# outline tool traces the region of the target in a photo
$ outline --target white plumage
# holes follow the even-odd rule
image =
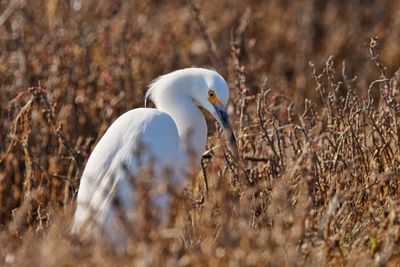
[[[180,70],[161,76],[151,84],[146,96],[154,102],[157,108],[140,108],[129,111],[118,118],[110,127],[98,143],[89,158],[82,176],[77,198],[77,206],[73,221],[72,232],[77,233],[86,225],[90,230],[95,225],[101,228],[111,240],[118,242],[125,236],[116,226],[116,215],[112,203],[116,199],[125,213],[134,205],[134,188],[129,180],[134,178],[139,168],[151,162],[154,169],[154,182],[160,181],[164,177],[162,171],[166,168],[172,169],[172,178],[175,185],[183,187],[185,176],[192,167],[191,162],[198,166],[205,148],[207,139],[207,127],[205,119],[198,106],[202,107],[210,112],[225,130],[232,148],[236,153],[236,142],[227,117],[225,110],[229,94],[228,85],[221,75],[212,70],[200,68],[190,68]],[[157,204],[163,209],[168,199],[164,196],[156,200]]]

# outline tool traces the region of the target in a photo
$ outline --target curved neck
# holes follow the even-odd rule
[[[178,96],[170,92],[163,94],[162,101],[157,102],[157,109],[158,109],[167,113],[172,117],[177,127],[180,137],[181,143],[181,147],[185,153],[186,157],[189,162],[193,161],[197,166],[200,161],[203,153],[204,153],[207,140],[207,125],[204,117],[199,109],[188,96],[184,95]]]

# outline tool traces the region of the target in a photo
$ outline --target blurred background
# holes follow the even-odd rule
[[[62,103],[74,102],[74,109],[81,109],[94,104],[93,98],[107,101],[120,97],[123,102],[135,106],[140,105],[146,85],[157,76],[175,69],[192,66],[207,66],[215,68],[229,78],[232,43],[241,48],[241,60],[247,71],[250,88],[258,87],[262,75],[268,77],[270,87],[285,92],[288,96],[309,97],[313,96],[309,61],[322,65],[330,55],[334,55],[336,65],[346,60],[349,77],[357,75],[360,83],[368,83],[376,73],[374,66],[370,64],[368,51],[364,44],[369,42],[371,35],[380,37],[382,60],[392,74],[400,63],[400,2],[387,0],[377,1],[358,0],[346,1],[286,1],[282,0],[260,1],[193,1],[201,22],[211,41],[212,56],[187,1],[139,1],[49,0],[45,1],[1,0],[0,5],[0,71],[2,96],[6,100],[15,96],[17,92],[40,83],[49,90],[53,100]]]
[[[143,105],[143,97],[148,83],[158,76],[176,69],[193,66],[202,66],[214,68],[226,77],[232,88],[232,95],[240,94],[244,87],[248,95],[256,95],[263,84],[286,97],[293,103],[298,110],[302,110],[305,98],[317,100],[318,95],[309,62],[313,62],[318,70],[322,69],[327,59],[333,55],[335,68],[341,69],[344,61],[346,75],[351,78],[357,77],[354,82],[360,96],[366,94],[369,83],[379,77],[380,73],[371,61],[367,44],[372,36],[379,36],[379,51],[389,77],[395,72],[400,64],[400,2],[389,0],[370,1],[366,0],[321,1],[313,0],[294,1],[278,0],[262,1],[252,0],[191,1],[175,0],[168,1],[76,0],[0,0],[0,154],[4,154],[20,130],[11,131],[13,119],[29,97],[26,93],[28,88],[39,84],[47,90],[48,100],[54,113],[54,121],[61,124],[64,141],[84,152],[82,162],[89,152],[90,148],[114,119],[125,111]],[[60,179],[44,179],[50,173],[63,173],[68,178],[78,179],[82,165],[71,167],[71,159],[66,156],[65,147],[56,145],[59,138],[40,116],[41,109],[30,106],[31,112],[21,127],[30,131],[25,141],[29,143],[29,150],[24,149],[23,137],[20,146],[14,144],[0,166],[1,179],[6,182],[0,187],[1,199],[0,207],[6,207],[0,215],[3,222],[11,209],[18,207],[26,168],[38,173],[32,186],[44,183],[53,183],[54,192],[44,194],[46,198],[63,199],[59,193]],[[245,86],[238,85],[235,78],[238,71],[243,74]],[[27,161],[32,156],[33,162]]]

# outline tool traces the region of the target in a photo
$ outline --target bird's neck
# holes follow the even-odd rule
[[[180,136],[181,146],[186,155],[186,159],[196,165],[198,165],[204,152],[207,140],[207,125],[204,116],[198,108],[188,96],[182,96],[178,97],[169,95],[164,98],[165,101],[158,103],[157,107],[158,109],[167,113],[172,117],[177,127]]]

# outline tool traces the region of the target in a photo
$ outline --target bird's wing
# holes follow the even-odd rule
[[[129,111],[118,118],[110,127],[97,144],[89,158],[82,176],[77,198],[77,207],[74,218],[72,231],[77,232],[85,225],[91,223],[94,218],[96,224],[104,224],[112,212],[111,206],[114,196],[118,196],[118,202],[124,207],[132,206],[134,191],[129,180],[135,176],[139,168],[151,161],[156,175],[160,175],[158,171],[166,167],[170,167],[179,172],[184,166],[184,158],[180,149],[180,140],[176,126],[172,118],[167,114],[155,109],[142,108]],[[178,186],[183,185],[182,175],[176,174],[174,178]]]

